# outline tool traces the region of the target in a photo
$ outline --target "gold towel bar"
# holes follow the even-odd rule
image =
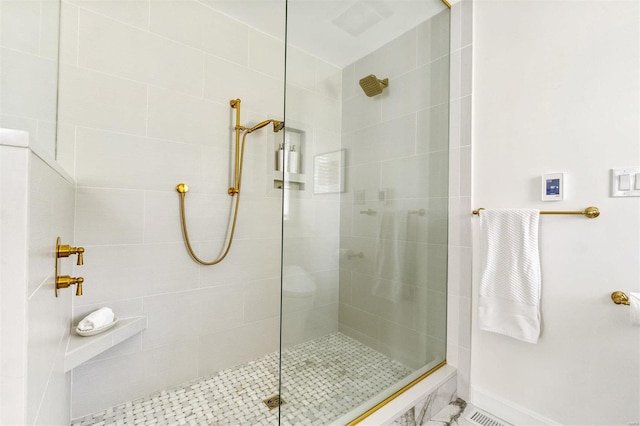
[[[584,215],[588,218],[595,218],[599,216],[600,212],[598,208],[591,206],[582,211],[540,211],[540,214],[559,215]],[[472,211],[472,215],[479,215],[481,210],[484,210],[484,208],[480,208]]]

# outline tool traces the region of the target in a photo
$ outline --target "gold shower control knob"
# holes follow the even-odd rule
[[[60,258],[64,257],[68,257],[72,254],[77,254],[78,256],[77,265],[83,265],[83,256],[85,249],[82,247],[73,247],[69,245],[59,245],[57,249],[57,257]]]
[[[69,287],[72,285],[77,285],[76,296],[81,296],[83,293],[82,285],[84,281],[84,277],[72,277],[68,275],[64,275],[56,277],[56,290]]]

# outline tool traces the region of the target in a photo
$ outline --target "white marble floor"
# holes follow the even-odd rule
[[[280,425],[326,425],[412,372],[409,368],[340,333],[333,333],[315,340],[285,349],[282,355],[282,384],[281,397],[285,402],[280,409]],[[74,420],[71,426],[149,425],[278,425],[279,409],[269,410],[262,401],[278,392],[278,354],[274,353],[244,365],[221,371],[210,377],[190,382],[178,387],[120,405],[86,417]]]

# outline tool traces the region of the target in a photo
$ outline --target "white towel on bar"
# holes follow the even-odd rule
[[[382,215],[376,244],[375,267],[375,277],[372,291],[374,295],[396,303],[400,302],[403,285],[406,279],[408,264],[412,253],[408,248],[407,236],[408,216],[407,211],[384,211]]]
[[[530,343],[536,343],[540,334],[540,316],[541,274],[538,241],[539,210],[530,209],[496,209],[480,211],[480,236],[482,265],[479,292],[478,324],[480,329],[506,335]]]

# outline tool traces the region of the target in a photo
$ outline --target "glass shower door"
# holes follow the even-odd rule
[[[306,423],[310,424],[347,423],[445,360],[448,187],[449,43],[449,10],[439,1],[331,3],[288,0],[287,9],[285,132],[276,158],[282,158],[283,213],[281,355],[280,384],[280,423],[285,424]]]

